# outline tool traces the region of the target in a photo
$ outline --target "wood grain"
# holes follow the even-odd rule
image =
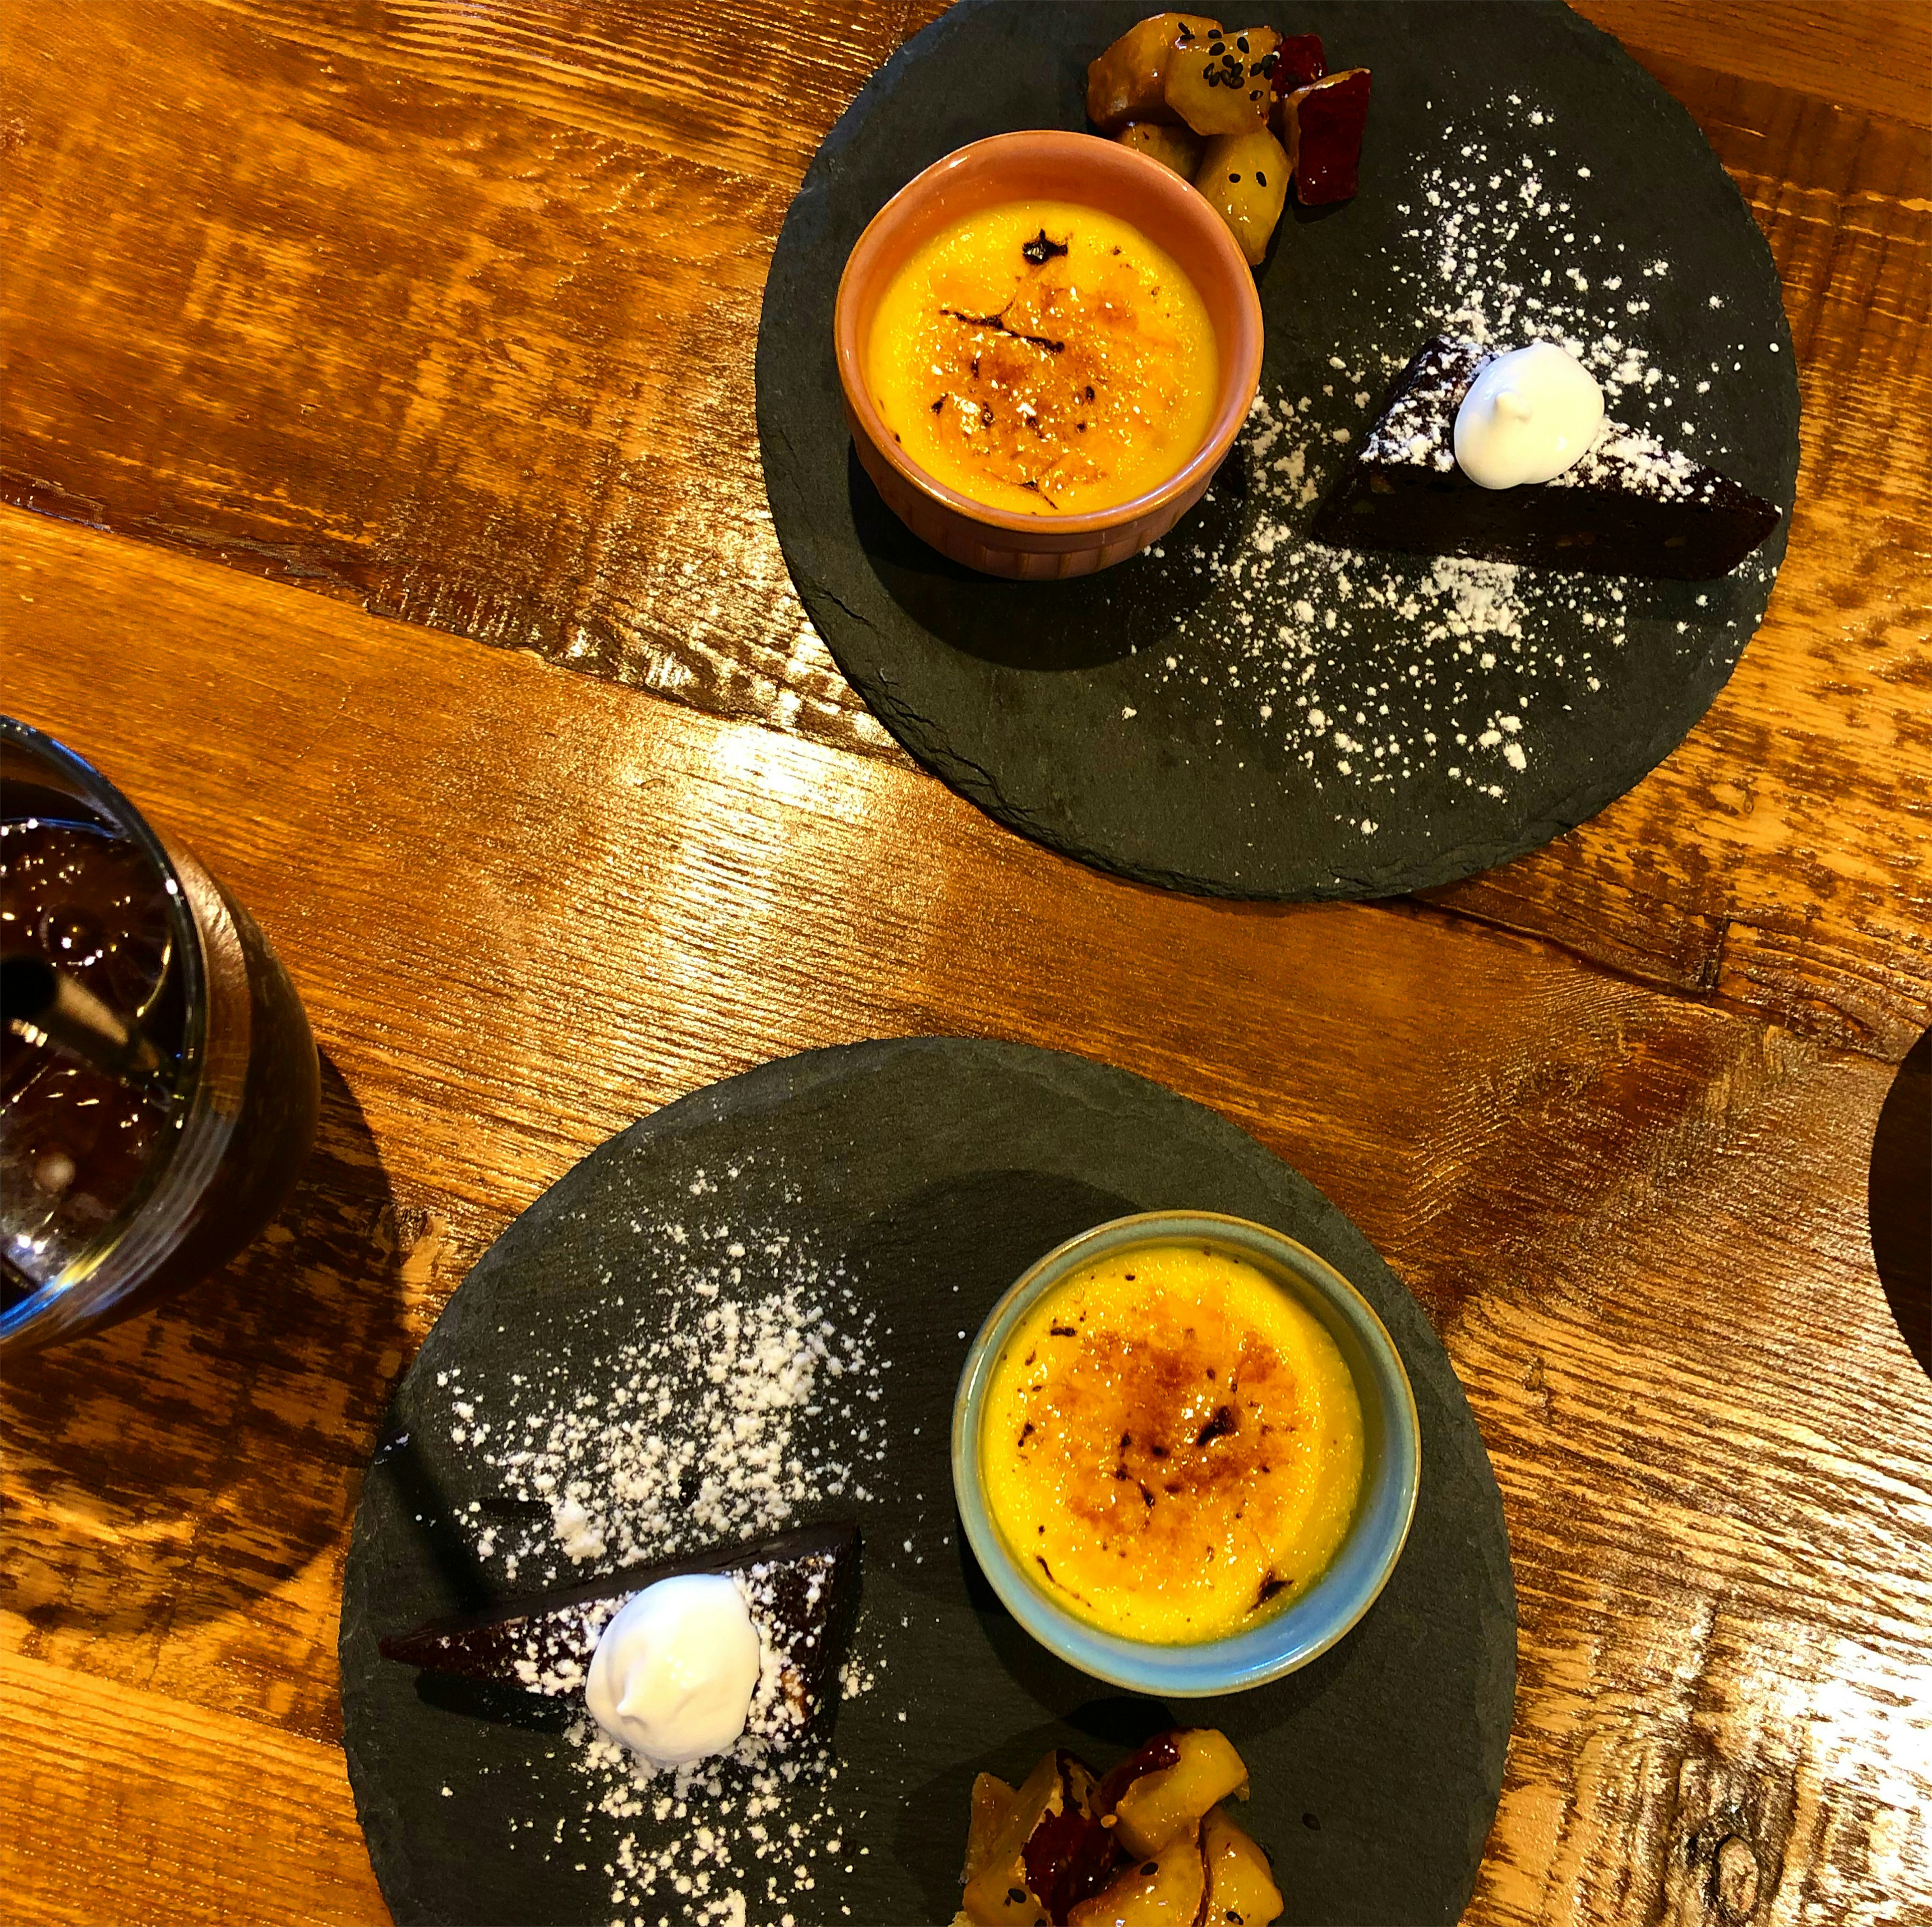
[[[506,1218],[610,1130],[682,1091],[781,1052],[876,1034],[952,1031],[1016,1037],[1119,1062],[1224,1110],[1303,1169],[1357,1217],[1444,1331],[1502,1481],[1522,1607],[1521,1692],[1504,1796],[1472,1919],[1912,1922],[1931,1903],[1923,1809],[1932,1792],[1932,1399],[1883,1304],[1864,1236],[1864,1162],[1888,1076],[1868,1056],[1604,974],[1550,947],[1462,920],[1344,905],[1282,911],[1178,899],[1102,878],[1013,839],[918,774],[392,624],[210,564],[9,511],[0,518],[15,704],[99,760],[255,907],[296,977],[334,1069],[323,1159],[271,1244],[225,1279],[135,1325],[48,1356],[6,1391],[11,1533],[5,1641],[40,1667],[152,1694],[192,1736],[214,1716],[313,1741],[335,1733],[330,1649],[357,1454],[422,1323]],[[191,1811],[172,1816],[158,1793],[128,1796],[166,1847],[146,1888],[172,1920],[221,1919],[229,1901],[193,1871]],[[34,1784],[124,1780],[113,1755],[32,1737]],[[252,1919],[308,1919],[308,1872],[260,1853]],[[42,1918],[64,1919],[59,1874],[81,1850],[40,1835],[30,1871]],[[112,692],[76,681],[61,649],[80,635],[119,669]],[[1714,1912],[1719,1874],[1758,1883],[1752,1910]],[[347,1821],[338,1790],[317,1823],[330,1841]]]
[[[341,1773],[333,1646],[349,1520],[380,1412],[431,1319],[508,1220],[608,1133],[681,1093],[782,1052],[875,1034],[950,1031],[1018,1037],[1119,1063],[1222,1109],[1350,1211],[1426,1305],[1467,1385],[1504,1490],[1522,1616],[1518,1721],[1472,1921],[1780,1927],[1932,1920],[1932,1392],[1888,1314],[1865,1239],[1866,1157],[1892,1065],[1932,1016],[1932,16],[1917,5],[1586,0],[1702,125],[1772,242],[1798,347],[1806,417],[1792,550],[1766,624],[1706,722],[1638,790],[1550,849],[1420,903],[1295,909],[1192,902],[1102,878],[1006,835],[908,764],[837,676],[790,590],[766,518],[752,431],[750,348],[770,249],[810,155],[861,80],[938,0],[448,6],[430,0],[100,1],[0,12],[1,626],[8,708],[60,733],[202,852],[262,920],[299,983],[326,1058],[321,1145],[277,1225],[225,1274],[146,1318],[9,1371],[1,1391],[0,1865],[11,1917],[32,1922],[382,1922]],[[758,50],[730,103],[707,75],[734,38]]]
[[[139,1924],[173,1919],[305,1922],[316,1927],[352,1927],[387,1919],[355,1821],[340,1749],[282,1734],[256,1721],[206,1712],[182,1701],[7,1653],[0,1653],[0,1747],[8,1763],[6,1826],[0,1835],[0,1871],[16,1927],[74,1921]],[[262,1867],[276,1868],[274,1893],[262,1894]],[[180,1908],[158,1900],[169,1891],[187,1896]],[[56,1867],[68,1877],[56,1886],[46,1877]],[[96,1769],[84,1777],[73,1769],[83,1759]],[[50,1748],[47,1736],[58,1733],[65,1747]]]
[[[750,348],[777,227],[818,140],[896,39],[941,11],[936,1],[847,0],[800,15],[764,3],[690,12],[666,5],[492,8],[247,0],[208,8],[99,0],[86,10],[19,10],[7,20],[5,137],[16,161],[1,208],[10,269],[0,289],[9,393],[0,484],[4,498],[652,690],[706,710],[897,760],[899,753],[837,674],[793,593],[771,531],[756,454]],[[1583,10],[1619,35],[1700,120],[1772,241],[1802,358],[1806,413],[1799,515],[1771,616],[1712,716],[1640,790],[1551,849],[1435,898],[1439,905],[1547,938],[1607,967],[1895,1061],[1932,1012],[1924,869],[1932,494],[1920,452],[1932,438],[1932,200],[1927,190],[1928,39],[1923,9],[1895,4],[1745,9],[1610,0]],[[743,94],[726,107],[697,54],[723,30],[761,49]]]
[[[197,8],[101,4],[78,12],[8,17],[6,118],[16,162],[3,231],[12,265],[0,301],[10,362],[4,491],[10,500],[226,560],[394,614],[668,692],[718,713],[778,713],[836,740],[884,741],[815,644],[800,657],[805,624],[769,529],[752,430],[751,349],[770,249],[818,133],[892,44],[898,8],[864,5],[795,30],[782,8],[734,11],[733,29],[763,50],[752,99],[722,112],[710,75],[718,47],[670,5],[566,11],[364,7]]]
[[[1694,9],[1658,5],[1654,0],[1583,0],[1576,10],[1618,39],[1654,72],[1658,49],[1745,80],[1816,98],[1841,109],[1922,123],[1932,81],[1932,17],[1914,0],[1840,0],[1840,4],[1767,6],[1744,0],[1705,0]]]

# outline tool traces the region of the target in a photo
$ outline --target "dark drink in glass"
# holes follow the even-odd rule
[[[254,921],[188,851],[157,836],[119,792],[64,746],[28,726],[0,717],[0,946],[7,994],[0,1032],[0,1348],[10,1354],[99,1328],[217,1268],[257,1235],[285,1197],[314,1139],[319,1103],[318,1060],[305,1016],[285,973]]]

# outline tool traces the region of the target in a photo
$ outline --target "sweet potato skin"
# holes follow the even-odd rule
[[[1358,191],[1360,149],[1369,110],[1371,83],[1370,69],[1342,69],[1282,96],[1277,112],[1280,137],[1292,163],[1297,196],[1304,206],[1321,206],[1353,197]]]

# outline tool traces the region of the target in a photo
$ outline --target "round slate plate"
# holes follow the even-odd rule
[[[775,527],[802,599],[842,671],[911,755],[998,820],[1072,857],[1133,878],[1197,892],[1275,899],[1372,896],[1445,883],[1543,845],[1632,786],[1679,742],[1711,702],[1764,613],[1786,527],[1721,583],[1673,584],[1522,571],[1499,596],[1494,574],[1412,557],[1342,558],[1304,540],[1316,497],[1372,415],[1388,381],[1430,334],[1466,326],[1474,303],[1501,344],[1550,334],[1576,341],[1615,378],[1611,412],[1790,509],[1798,458],[1796,366],[1772,257],[1748,209],[1690,117],[1609,38],[1554,0],[1420,0],[1255,8],[1255,15],[1324,36],[1330,64],[1370,66],[1374,95],[1358,199],[1328,210],[1289,210],[1258,278],[1268,332],[1262,394],[1275,417],[1254,421],[1204,504],[1152,551],[1082,583],[1024,586],[975,576],[925,548],[885,509],[852,455],[832,352],[832,305],[844,257],[872,215],[922,167],[965,142],[1016,128],[1083,128],[1084,65],[1146,8],[1143,1],[964,0],[886,62],[826,138],[784,224],[764,297],[756,375],[760,437]]]
[[[514,1590],[476,1544],[502,1487],[470,1445],[452,1442],[458,1396],[480,1418],[566,1360],[570,1389],[602,1397],[616,1346],[673,1316],[665,1286],[692,1241],[758,1226],[738,1292],[771,1286],[770,1231],[837,1261],[891,1363],[868,1418],[891,1443],[874,1496],[853,1507],[864,1533],[862,1609],[853,1644],[878,1681],[839,1709],[835,1735],[844,1853],[786,1907],[806,1923],[940,1922],[952,1916],[973,1775],[986,1769],[1016,1780],[1048,1746],[1071,1745],[1100,1769],[1175,1717],[1227,1730],[1253,1769],[1245,1823],[1274,1853],[1293,1922],[1453,1922],[1466,1903],[1498,1798],[1514,1694],[1515,1605],[1499,1493],[1460,1385],[1418,1306],[1343,1215],[1304,1181],[1217,1115],[1120,1070],[1011,1044],[933,1038],[863,1044],[784,1060],[695,1094],[631,1127],[573,1169],[503,1235],[456,1292],[400,1388],[361,1500],[345,1582],[340,1653],[348,1768],[378,1880],[398,1922],[571,1922],[658,1916],[663,1904],[616,1908],[604,1871],[627,1834],[646,1852],[662,1835],[648,1816],[616,1821],[587,1809],[584,1778],[553,1721],[487,1719],[434,1680],[377,1657],[379,1635]],[[1351,1635],[1305,1670],[1252,1694],[1168,1708],[1120,1694],[1054,1661],[1017,1628],[963,1551],[947,1469],[952,1391],[971,1335],[1004,1288],[1038,1256],[1083,1227],[1131,1211],[1186,1205],[1249,1217],[1300,1238],[1351,1278],[1383,1317],[1412,1376],[1422,1427],[1422,1487],[1411,1538],[1383,1597]]]

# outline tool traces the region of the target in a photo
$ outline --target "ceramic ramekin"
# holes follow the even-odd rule
[[[1384,1326],[1362,1295],[1327,1262],[1292,1239],[1262,1225],[1220,1214],[1167,1211],[1114,1220],[1078,1235],[1042,1258],[1006,1292],[984,1322],[971,1349],[957,1390],[951,1441],[955,1490],[968,1540],[995,1592],[1023,1627],[1051,1652],[1086,1673],[1121,1687],[1166,1698],[1209,1697],[1252,1688],[1305,1665],[1340,1640],[1367,1612],[1396,1567],[1413,1517],[1420,1475],[1419,1425],[1409,1379]],[[1110,1636],[1070,1616],[1028,1577],[987,1510],[980,1479],[980,1436],[986,1388],[1008,1336],[1040,1296],[1082,1268],[1124,1250],[1174,1243],[1206,1244],[1248,1262],[1317,1318],[1334,1340],[1353,1379],[1361,1404],[1364,1442],[1364,1483],[1354,1517],[1335,1557],[1313,1586],[1282,1611],[1245,1632],[1197,1645],[1161,1645]]]
[[[1259,382],[1263,323],[1252,272],[1220,216],[1192,186],[1167,168],[1119,143],[1059,130],[993,136],[955,151],[916,176],[874,216],[849,256],[838,288],[834,337],[847,416],[860,461],[888,506],[922,540],[956,561],[987,573],[1033,581],[1082,576],[1130,557],[1164,534],[1200,499],[1241,427]],[[908,458],[880,419],[864,377],[865,353],[878,301],[909,254],[938,230],[977,209],[1026,198],[1073,201],[1129,221],[1179,262],[1202,296],[1216,332],[1222,372],[1216,408],[1206,440],[1184,467],[1154,490],[1108,509],[1064,516],[1030,515],[984,505],[936,480]]]

